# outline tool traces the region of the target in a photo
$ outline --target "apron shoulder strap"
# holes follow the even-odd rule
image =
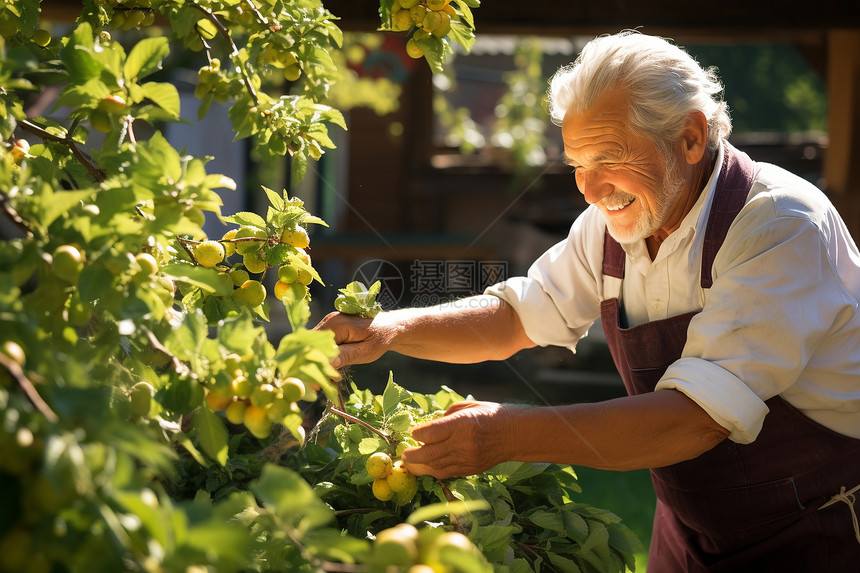
[[[724,156],[706,229],[702,256],[701,279],[701,288],[709,288],[713,285],[712,266],[717,253],[722,245],[732,222],[743,207],[753,183],[755,168],[754,163],[747,154],[738,150],[728,143],[724,142]],[[604,256],[602,270],[604,275],[623,279],[625,266],[626,254],[620,244],[611,237],[607,229],[604,234]]]

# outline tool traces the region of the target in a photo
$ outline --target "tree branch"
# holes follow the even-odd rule
[[[15,360],[0,352],[0,363],[16,381],[33,405],[49,422],[56,423],[59,419],[57,415],[42,398],[32,382],[24,373],[20,365]]]
[[[78,121],[76,121],[73,125],[66,133],[65,137],[54,135],[30,120],[25,120],[17,123],[22,129],[35,135],[45,140],[63,144],[68,146],[75,157],[98,182],[104,181],[106,176],[104,171],[93,164],[81,151],[71,136]]]
[[[33,238],[34,234],[28,224],[17,212],[11,205],[5,192],[0,191],[0,208],[10,221],[24,234],[26,238]]]
[[[383,438],[390,447],[392,443],[392,439],[380,430],[358,418],[349,414],[330,405],[327,410],[351,422],[358,424]]]

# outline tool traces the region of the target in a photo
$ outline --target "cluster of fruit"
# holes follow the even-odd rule
[[[454,531],[450,531],[437,527],[426,526],[419,529],[408,523],[401,523],[393,527],[379,532],[374,541],[370,565],[376,570],[388,572],[393,571],[411,573],[447,573],[453,571],[475,571],[492,570],[479,550],[464,534]],[[465,569],[464,564],[473,565]]]
[[[113,27],[119,30],[125,30],[138,29],[142,26],[151,26],[155,20],[155,13],[152,9],[150,0],[107,0],[107,4],[109,4],[114,11],[110,22]]]
[[[263,55],[263,59],[265,63],[275,68],[282,69],[284,78],[288,81],[296,81],[301,75],[301,68],[296,53],[293,51],[280,48],[275,43],[269,43],[264,50]]]
[[[450,4],[450,0],[395,0],[391,12],[390,30],[395,31],[401,31],[405,32],[414,29],[412,36],[407,42],[407,52],[411,58],[420,58],[424,55],[424,51],[418,42],[431,36],[442,38],[450,32],[452,19],[457,19],[457,13]]]
[[[223,411],[227,420],[234,424],[243,424],[253,436],[262,439],[270,435],[273,424],[290,425],[284,421],[289,416],[302,414],[297,402],[305,396],[306,388],[301,379],[294,377],[279,379],[268,375],[261,368],[251,377],[242,367],[242,358],[232,353],[225,358],[226,372],[231,373],[229,378],[225,376],[216,376],[208,387],[205,400],[213,410]]]
[[[159,273],[159,263],[153,255],[147,252],[141,252],[135,255],[102,261],[107,269],[116,276],[125,276],[124,282],[131,282],[141,285],[146,284],[159,298],[167,309],[173,306],[176,290],[176,286],[172,279]],[[75,285],[87,261],[85,253],[74,244],[65,244],[56,248],[48,258],[53,275],[65,283]],[[65,304],[64,319],[73,326],[83,326],[91,319],[93,307],[92,303],[86,304],[81,300],[79,291],[75,289],[69,294]]]
[[[217,58],[211,58],[209,65],[201,67],[198,72],[198,83],[194,91],[195,98],[201,99],[211,92],[215,100],[220,103],[226,102],[229,94],[229,88],[227,83],[220,79],[221,61]]]
[[[243,227],[231,230],[224,234],[220,240],[206,240],[196,244],[193,249],[197,263],[208,268],[219,268],[223,261],[235,253],[242,257],[242,263],[234,265],[228,272],[235,287],[233,293],[234,297],[252,307],[262,304],[266,296],[266,290],[260,281],[250,278],[249,272],[257,274],[262,273],[268,269],[265,248],[271,242],[278,243],[292,247],[293,251],[287,262],[279,267],[278,274],[279,278],[274,287],[274,295],[280,300],[298,300],[307,296],[307,287],[314,278],[308,270],[311,264],[310,257],[305,250],[309,245],[308,234],[304,227],[297,225],[283,230],[279,239],[271,239],[265,230],[252,227]]]
[[[373,496],[382,501],[388,501],[394,499],[398,505],[403,505],[412,500],[418,489],[417,478],[408,471],[401,460],[393,461],[386,452],[376,452],[368,457],[366,461],[366,469],[369,475],[374,478],[372,489]]]

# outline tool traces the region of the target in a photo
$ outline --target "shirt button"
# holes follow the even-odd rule
[[[662,303],[658,302],[654,302],[651,306],[653,312],[655,313],[659,313],[663,311],[663,307]]]

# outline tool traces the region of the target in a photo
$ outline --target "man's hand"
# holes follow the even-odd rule
[[[316,330],[325,329],[333,331],[339,351],[339,355],[330,362],[334,368],[340,368],[347,365],[370,363],[379,358],[389,349],[392,337],[391,328],[384,325],[384,313],[380,313],[374,319],[361,318],[334,312],[324,317],[314,328]]]
[[[428,474],[440,479],[451,477],[477,474],[497,464],[508,460],[513,439],[513,426],[509,408],[496,403],[486,402],[464,401],[451,406],[441,418],[413,428],[411,436],[425,445],[405,450],[401,458],[411,474],[420,475]]]

